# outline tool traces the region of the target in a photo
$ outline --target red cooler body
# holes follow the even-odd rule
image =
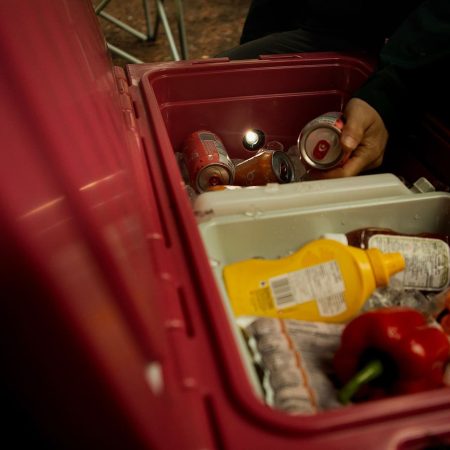
[[[265,130],[268,138],[291,146],[304,124],[327,110],[340,110],[353,92],[371,74],[372,64],[354,55],[330,54],[289,55],[234,62],[220,59],[126,66],[125,70],[112,65],[90,1],[1,1],[0,49],[4,59],[0,84],[2,103],[0,170],[0,223],[2,299],[1,308],[2,387],[6,416],[6,433],[20,446],[39,444],[46,448],[149,449],[345,449],[424,449],[438,443],[450,443],[450,388],[373,402],[308,416],[290,416],[267,406],[257,397],[249,380],[211,267],[211,263],[174,156],[187,135],[202,128],[218,133],[233,158],[246,158],[252,154],[241,146],[242,133],[249,127]],[[444,212],[439,227],[450,230],[449,212]]]

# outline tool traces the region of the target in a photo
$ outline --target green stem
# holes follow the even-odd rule
[[[380,376],[383,372],[383,366],[380,360],[372,360],[361,369],[349,382],[338,391],[338,397],[339,401],[343,404],[348,404],[355,393],[359,390],[361,386]]]

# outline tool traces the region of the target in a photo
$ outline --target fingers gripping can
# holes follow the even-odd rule
[[[254,186],[265,185],[268,183],[278,183],[282,184],[294,181],[294,169],[288,155],[281,151],[263,150],[258,153],[254,156],[236,165],[235,184],[242,186]]]
[[[182,150],[188,171],[191,184],[198,192],[204,192],[211,186],[232,184],[234,179],[234,165],[229,157],[221,140],[216,134],[206,130],[201,130],[190,134],[184,143]]]
[[[337,166],[343,161],[344,153],[340,145],[340,138],[343,126],[342,112],[328,112],[312,120],[302,129],[298,138],[298,146],[302,160],[309,166],[316,169],[325,170]]]

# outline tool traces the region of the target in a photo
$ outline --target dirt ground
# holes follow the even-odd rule
[[[189,59],[203,59],[213,57],[220,52],[238,44],[239,39],[250,2],[250,0],[184,0],[182,3],[183,9]],[[160,24],[155,40],[151,42],[145,42],[120,28],[116,25],[99,16],[99,21],[107,42],[129,53],[145,62],[171,61],[173,58],[164,29]],[[143,33],[146,33],[146,23],[142,0],[111,0],[103,11],[117,18]],[[177,22],[176,0],[165,0],[163,4],[179,51],[180,51]],[[154,0],[149,0],[153,29],[156,16],[156,4]],[[123,66],[127,61],[113,54],[114,64]],[[94,6],[100,4],[100,0],[92,0]]]

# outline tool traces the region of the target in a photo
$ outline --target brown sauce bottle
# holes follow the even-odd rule
[[[445,233],[435,233],[425,232],[414,234],[401,233],[389,228],[377,227],[367,227],[363,228],[358,228],[346,233],[327,233],[322,236],[325,238],[329,238],[337,240],[345,244],[365,249],[369,247],[369,242],[371,237],[377,235],[403,236],[424,238],[439,239],[450,245],[450,235]]]

